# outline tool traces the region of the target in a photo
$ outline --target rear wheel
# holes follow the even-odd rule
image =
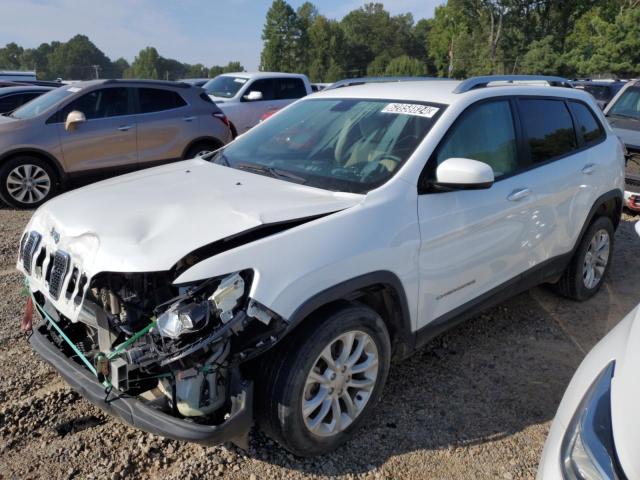
[[[583,237],[571,261],[560,280],[556,285],[556,290],[562,295],[572,299],[582,301],[592,297],[601,287],[610,266],[614,243],[614,227],[609,217],[599,217],[590,226]]]
[[[377,313],[365,306],[349,306],[335,310],[303,327],[276,354],[269,371],[263,379],[261,391],[258,420],[265,431],[287,449],[296,455],[309,456],[330,452],[349,439],[365,419],[379,399],[388,373],[390,357],[390,339],[384,323]]]
[[[11,159],[0,168],[0,199],[10,206],[18,208],[33,208],[37,207],[49,199],[55,194],[57,177],[54,169],[45,161],[39,158],[30,156],[19,156]]]
[[[191,159],[203,156],[216,150],[222,145],[213,141],[206,141],[204,142],[199,142],[189,148],[185,154],[184,159]]]

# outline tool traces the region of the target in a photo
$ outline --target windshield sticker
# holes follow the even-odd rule
[[[66,90],[73,93],[75,93],[81,90],[83,88],[79,87],[71,87]]]
[[[234,78],[234,82],[238,83],[243,84],[247,82],[247,79],[241,78]]]
[[[418,116],[429,118],[432,118],[440,109],[436,107],[417,104],[390,103],[381,111],[384,113],[404,114]]]

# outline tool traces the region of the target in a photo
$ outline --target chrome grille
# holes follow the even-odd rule
[[[67,273],[68,273],[70,262],[70,256],[65,252],[58,250],[55,254],[49,280],[49,292],[52,297],[57,300],[59,298],[62,286]]]
[[[28,237],[24,243],[23,249],[21,255],[23,267],[28,274],[31,274],[31,269],[32,265],[33,257],[40,243],[41,237],[39,233],[33,231],[28,234]]]

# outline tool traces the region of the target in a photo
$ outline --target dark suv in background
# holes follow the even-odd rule
[[[31,101],[6,116],[0,116],[0,199],[11,206],[21,208],[38,206],[55,194],[58,189],[73,184],[196,156],[217,149],[233,139],[227,118],[202,89],[185,83],[132,80],[96,80],[77,83],[55,89]]]

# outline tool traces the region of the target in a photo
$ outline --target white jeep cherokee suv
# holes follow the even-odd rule
[[[553,282],[561,294],[580,301],[596,294],[606,275],[622,205],[624,167],[623,150],[593,99],[585,92],[556,86],[563,80],[543,77],[550,85],[531,85],[529,77],[483,77],[460,81],[423,81],[365,85],[326,91],[301,100],[210,156],[126,175],[59,196],[36,210],[22,238],[17,268],[24,273],[31,294],[23,325],[34,348],[88,399],[138,428],[172,438],[209,444],[230,440],[242,444],[254,419],[287,449],[300,456],[329,452],[355,432],[381,396],[392,358],[404,357],[453,324],[498,301],[543,282]],[[28,312],[35,308],[43,320],[31,325]]]

